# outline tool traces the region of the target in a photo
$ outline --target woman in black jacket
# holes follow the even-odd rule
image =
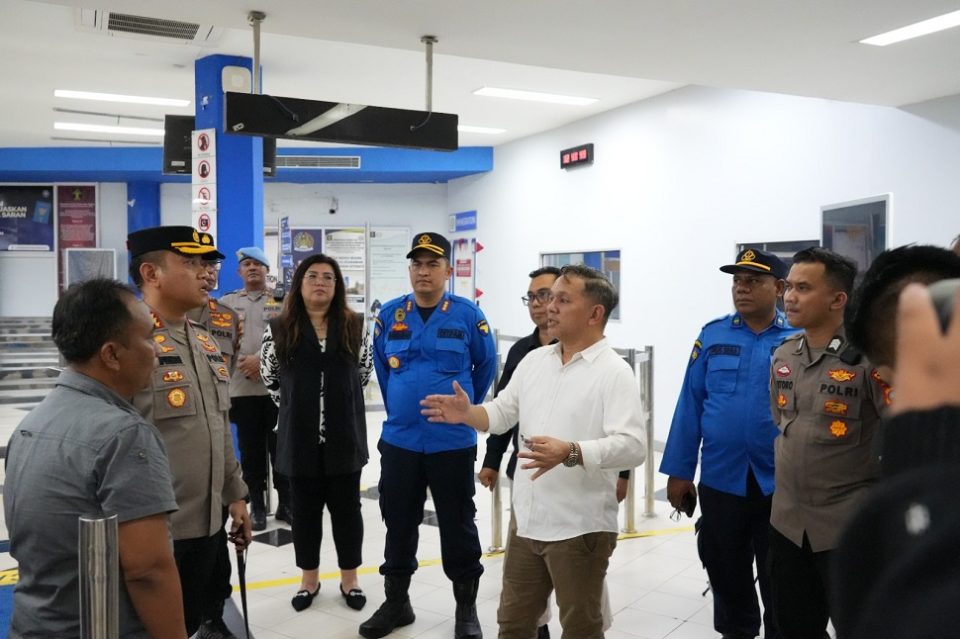
[[[308,608],[319,591],[318,571],[324,505],[329,509],[341,576],[340,591],[348,606],[359,611],[367,601],[358,584],[357,569],[361,562],[363,531],[359,493],[361,470],[368,460],[363,392],[372,371],[371,347],[362,316],[347,308],[345,284],[337,260],[318,253],[305,259],[297,268],[281,315],[270,322],[264,334],[261,351],[261,375],[279,409],[277,448],[278,471],[289,478],[293,511],[293,538],[297,565],[302,571],[301,585],[290,603],[298,612]]]

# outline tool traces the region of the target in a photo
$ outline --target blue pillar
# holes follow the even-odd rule
[[[127,230],[128,234],[137,230],[161,225],[160,202],[160,184],[156,182],[129,182],[127,186]]]
[[[241,67],[251,71],[253,62],[250,58],[224,55],[211,55],[195,61],[196,117],[196,129],[213,128],[216,132],[216,146],[217,246],[226,257],[220,276],[220,295],[243,285],[237,273],[236,249],[246,246],[263,246],[264,223],[263,218],[262,138],[227,134],[222,131],[224,119],[224,106],[222,76],[224,67]]]

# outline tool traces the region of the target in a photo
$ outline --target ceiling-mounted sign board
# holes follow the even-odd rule
[[[458,114],[420,111],[243,93],[227,92],[225,96],[225,133],[297,140],[453,151],[458,149]]]

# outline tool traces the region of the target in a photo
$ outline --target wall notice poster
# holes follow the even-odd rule
[[[95,248],[97,244],[97,208],[96,185],[57,185],[57,219],[58,229],[57,238],[59,262],[58,275],[61,291],[65,288],[64,267],[66,260],[65,250],[69,248]]]
[[[7,251],[25,250],[40,251],[52,251],[54,247],[53,206],[53,194],[54,190],[52,185],[36,186],[0,186],[0,250]]]
[[[475,271],[476,253],[476,238],[458,238],[453,241],[453,293],[472,301],[476,301]]]
[[[364,313],[366,305],[365,289],[366,273],[366,233],[364,228],[360,227],[352,228],[326,229],[323,248],[325,254],[337,260],[345,281],[348,306],[357,313]]]
[[[376,317],[382,305],[389,300],[404,295],[410,291],[410,282],[408,272],[406,255],[410,249],[410,229],[405,227],[373,227],[370,232],[369,242],[370,254],[370,278],[369,309],[370,317]]]

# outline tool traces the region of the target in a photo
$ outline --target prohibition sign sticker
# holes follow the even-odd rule
[[[198,229],[203,232],[209,231],[211,227],[211,219],[208,213],[201,213],[198,218]]]

